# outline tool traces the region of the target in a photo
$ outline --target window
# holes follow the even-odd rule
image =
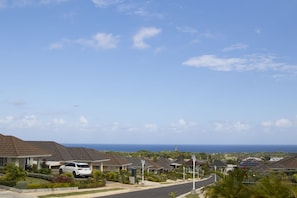
[[[0,158],[0,166],[5,166],[7,162],[7,158]]]

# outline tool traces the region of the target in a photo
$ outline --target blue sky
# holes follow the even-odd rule
[[[229,0],[225,1],[169,0],[0,0],[0,132],[5,135],[13,135],[25,140],[49,140],[62,143],[185,144],[296,144],[297,132],[297,39],[296,12],[297,2],[293,0],[283,1],[257,0],[243,1]]]

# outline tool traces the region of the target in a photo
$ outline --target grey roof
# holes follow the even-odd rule
[[[52,141],[27,141],[32,144],[33,144],[39,148],[42,149],[46,150],[52,154],[52,156],[50,157],[44,158],[48,161],[69,161],[74,160],[72,156],[66,147],[62,145]]]
[[[96,162],[109,161],[109,157],[104,153],[98,151],[94,149],[85,148],[79,147],[67,147],[67,149],[71,155],[73,159],[73,160],[78,161],[92,162]]]
[[[297,155],[293,155],[295,156],[287,157],[276,162],[270,163],[269,166],[271,169],[297,169]]]
[[[214,166],[219,167],[227,167],[226,163],[220,160],[214,160],[212,164],[210,165],[214,167]]]
[[[127,158],[121,155],[113,153],[106,153],[107,158],[110,159],[110,160],[104,163],[104,165],[111,166],[129,166],[133,164],[131,162],[127,160]]]

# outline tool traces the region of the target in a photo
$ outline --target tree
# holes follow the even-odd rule
[[[221,179],[216,183],[213,185],[206,188],[206,197],[215,198],[241,198],[250,197],[250,193],[248,188],[243,183],[243,182],[247,177],[247,170],[241,169],[242,168],[238,168],[229,173],[229,175],[224,175],[220,173],[215,173],[219,175]]]
[[[272,173],[269,175],[263,176],[259,181],[254,187],[253,193],[255,198],[293,198],[297,196],[295,195],[294,194],[294,189],[292,184],[284,174],[280,174]]]
[[[23,169],[15,165],[15,164],[10,163],[6,165],[6,172],[2,179],[9,181],[13,181],[17,182],[21,180],[25,180],[25,179],[27,175],[26,171]]]

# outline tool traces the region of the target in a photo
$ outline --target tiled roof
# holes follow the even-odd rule
[[[224,161],[218,160],[214,160],[212,164],[210,165],[214,167],[214,166],[219,167],[227,167],[226,163],[222,162]]]
[[[191,159],[185,163],[185,166],[189,167],[190,165],[190,167],[193,166],[193,160]],[[200,160],[196,160],[195,162],[195,166],[201,165],[205,163],[205,162]]]
[[[268,165],[272,169],[297,169],[297,157],[296,155],[294,156],[288,157],[276,162],[274,162]]]
[[[95,162],[108,161],[109,159],[109,157],[103,153],[93,149],[78,147],[67,147],[67,149],[71,155],[73,159],[74,160],[78,161]]]
[[[38,147],[39,148],[46,150],[52,154],[52,156],[50,157],[44,158],[48,161],[70,161],[74,160],[70,153],[66,147],[62,145],[52,141],[27,141],[30,143]]]
[[[174,168],[170,165],[171,163],[172,162],[168,159],[161,157],[155,162],[158,163],[161,167],[162,165],[163,169],[168,170],[169,170],[169,171],[173,169]]]
[[[132,163],[128,161],[125,157],[118,154],[110,153],[106,153],[107,158],[111,160],[104,163],[104,164],[108,166],[127,166],[132,165]]]
[[[13,157],[17,158],[30,157],[44,157],[51,156],[50,152],[46,151],[35,146],[28,142],[22,140],[13,136],[7,136],[0,134],[0,156],[3,157]]]
[[[127,162],[130,163],[131,163],[131,167],[134,168],[141,168],[142,167],[141,160],[140,158],[134,157],[126,157]]]

